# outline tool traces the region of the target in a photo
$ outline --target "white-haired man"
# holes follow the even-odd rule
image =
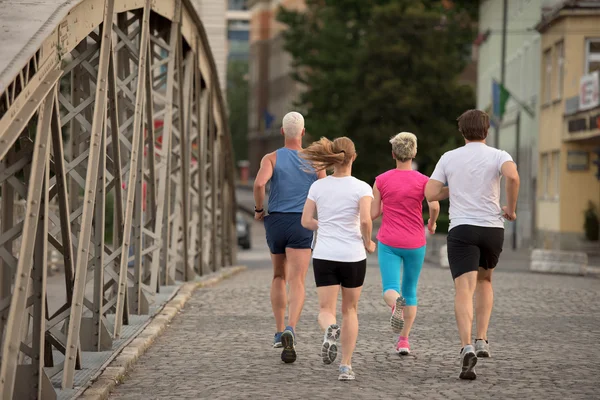
[[[271,302],[276,324],[276,330],[273,347],[283,347],[281,357],[284,362],[291,363],[296,360],[295,341],[295,329],[301,314],[305,297],[305,279],[310,261],[313,232],[301,226],[302,211],[311,185],[316,180],[326,176],[325,170],[317,173],[297,154],[302,148],[302,138],[305,133],[303,116],[297,112],[290,112],[283,117],[281,132],[285,139],[284,147],[264,156],[254,183],[255,220],[264,220],[267,242],[270,250],[273,267],[273,277],[271,289]],[[266,183],[271,182],[268,205],[269,215],[265,216],[264,204]],[[288,324],[285,326],[285,313],[289,303]],[[290,285],[289,297],[286,292],[286,281]]]

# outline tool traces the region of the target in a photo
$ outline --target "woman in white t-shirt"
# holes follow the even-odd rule
[[[300,156],[307,160],[317,171],[333,169],[333,174],[312,184],[303,210],[302,225],[306,228],[318,232],[313,254],[313,266],[320,307],[318,322],[325,335],[322,347],[322,359],[325,364],[331,364],[337,356],[337,340],[340,336],[340,327],[336,323],[336,306],[340,285],[342,289],[342,310],[343,320],[341,332],[341,339],[343,351],[340,367],[339,380],[354,380],[355,376],[351,366],[351,359],[356,343],[358,332],[357,307],[366,272],[366,252],[373,253],[376,245],[371,239],[372,225],[370,210],[373,195],[371,187],[366,183],[351,176],[352,164],[356,157],[355,145],[348,137],[340,137],[333,141],[323,138],[300,152]]]

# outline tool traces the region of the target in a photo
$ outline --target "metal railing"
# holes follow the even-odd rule
[[[57,398],[49,378],[62,373],[62,389],[73,388],[75,369],[84,368],[80,352],[109,350],[132,314],[147,314],[149,302],[162,286],[189,280],[236,261],[234,168],[231,143],[215,66],[201,21],[188,0],[83,0],[76,2],[64,1],[71,8],[62,19],[50,20],[56,27],[0,96],[0,333],[1,337],[0,398]],[[64,270],[65,303],[49,316],[46,279],[50,253],[60,252]],[[57,363],[53,355],[57,351],[64,354],[64,362]],[[112,225],[112,244],[106,231]],[[22,202],[25,210],[17,211]]]

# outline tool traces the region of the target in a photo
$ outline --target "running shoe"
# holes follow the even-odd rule
[[[282,346],[281,337],[283,332],[277,332],[276,334],[275,332],[273,346],[275,348],[281,348]]]
[[[475,351],[478,358],[487,358],[491,357],[490,350],[490,348],[488,340],[480,339],[476,339],[475,344]]]
[[[471,380],[476,380],[476,373],[474,368],[477,362],[477,357],[475,353],[475,348],[471,345],[466,345],[461,351],[461,372],[459,376],[460,379]]]
[[[392,309],[392,314],[390,322],[393,332],[400,333],[404,325],[404,320],[403,311],[406,304],[405,299],[401,296],[399,296],[396,301],[396,305]]]
[[[346,365],[340,365],[339,370],[340,374],[339,375],[338,380],[342,381],[346,381],[355,380],[355,375],[351,367]]]
[[[323,359],[324,364],[330,364],[334,362],[337,356],[337,346],[336,342],[340,335],[340,327],[336,324],[332,324],[327,328],[325,333],[321,351],[322,361]]]
[[[405,338],[399,337],[398,340],[396,347],[396,352],[400,355],[406,355],[410,354],[410,347],[409,343],[408,338]]]
[[[286,363],[291,363],[295,362],[297,357],[295,347],[295,334],[294,330],[291,326],[287,326],[281,336],[281,341],[283,349],[281,356],[282,361]]]

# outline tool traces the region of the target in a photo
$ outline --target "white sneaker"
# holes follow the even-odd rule
[[[475,351],[478,358],[487,358],[491,357],[489,342],[485,340],[481,339],[477,339],[475,343]]]
[[[336,342],[340,335],[340,327],[336,324],[332,324],[326,329],[322,346],[321,353],[322,359],[325,364],[330,364],[334,362],[337,356],[337,346]]]
[[[341,365],[339,368],[340,373],[338,379],[338,380],[342,381],[346,381],[355,380],[355,375],[351,367],[345,365]]]
[[[475,348],[471,345],[467,345],[462,349],[461,354],[461,372],[459,376],[460,379],[471,380],[476,380],[476,373],[474,368],[477,362],[477,357],[475,353]]]

